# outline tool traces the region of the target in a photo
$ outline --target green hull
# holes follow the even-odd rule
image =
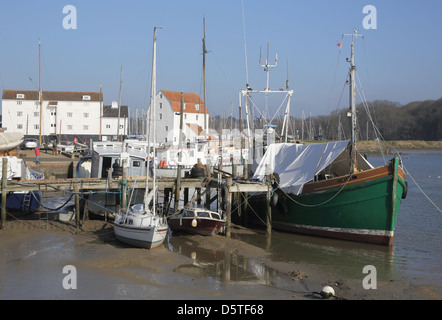
[[[406,188],[406,184],[397,172],[398,160],[394,159],[392,163],[393,169],[391,174],[380,178],[319,192],[315,192],[305,195],[288,195],[280,192],[277,204],[272,210],[272,227],[276,229],[299,233],[380,244],[391,245],[402,196]],[[265,207],[262,202],[266,199],[260,196],[259,207]],[[257,202],[255,206],[252,200],[251,204],[255,210]]]

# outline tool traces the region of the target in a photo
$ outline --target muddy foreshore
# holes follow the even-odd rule
[[[363,289],[362,278],[358,280],[337,278],[335,274],[322,270],[321,266],[274,260],[266,250],[236,239],[242,233],[262,232],[235,226],[230,239],[220,235],[208,237],[189,235],[172,236],[164,246],[150,250],[127,247],[114,239],[112,223],[95,220],[85,221],[78,230],[74,223],[42,220],[7,220],[6,229],[0,231],[0,272],[3,277],[0,292],[0,299],[111,299],[212,300],[216,299],[239,300],[301,300],[322,299],[317,293],[325,285],[332,286],[338,299],[367,300],[442,299],[441,288],[414,284],[411,280],[378,281],[376,290]],[[61,269],[65,264],[77,267],[79,279],[89,278],[87,283],[79,281],[78,290],[60,291],[62,278]],[[60,269],[55,280],[51,280],[50,274],[39,274],[42,279],[54,284],[45,286],[35,294],[30,293],[43,282],[30,275],[17,275],[22,270],[54,270]],[[257,278],[250,275],[238,275],[246,263],[249,270],[261,268],[263,276]],[[51,244],[48,239],[52,239],[61,245]],[[24,282],[26,276],[36,280]],[[40,246],[43,242],[52,250]]]

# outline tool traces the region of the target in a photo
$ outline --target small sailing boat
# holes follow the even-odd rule
[[[189,207],[183,209],[179,214],[170,216],[168,221],[171,229],[174,232],[182,232],[203,235],[212,235],[217,234],[220,230],[225,225],[225,221],[222,218],[219,213],[212,211],[208,209],[195,207]]]
[[[149,186],[148,182],[149,172],[146,173],[146,190],[143,204],[136,204],[130,207],[127,213],[120,213],[115,216],[114,232],[117,239],[122,242],[138,247],[151,249],[157,247],[163,243],[167,235],[168,229],[168,225],[166,217],[160,215],[156,208],[156,197],[157,187],[155,183],[156,178],[155,165],[153,167],[153,175],[152,179],[153,187],[149,193]],[[155,119],[155,112],[156,70],[156,33],[157,27],[154,28],[153,47],[152,89],[151,96],[151,118]],[[153,130],[154,136],[153,157],[155,157],[155,121],[153,121]],[[154,203],[150,208],[150,202]]]
[[[116,238],[120,241],[133,246],[150,249],[157,247],[163,243],[167,235],[168,229],[167,219],[148,207],[148,204],[157,190],[155,188],[150,191],[144,204],[135,204],[124,214],[119,213],[115,217],[115,223],[114,230]]]

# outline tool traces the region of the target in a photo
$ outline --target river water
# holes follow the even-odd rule
[[[442,212],[442,152],[428,152],[404,151],[401,157],[407,174],[406,179],[409,185],[407,197],[402,201],[396,226],[393,245],[391,248],[375,245],[297,235],[279,232],[273,232],[271,245],[269,249],[272,253],[274,259],[285,261],[296,261],[320,266],[325,270],[329,269],[344,278],[353,277],[357,279],[362,277],[362,271],[365,265],[372,265],[376,267],[378,279],[389,280],[411,279],[421,284],[442,286]],[[260,244],[263,248],[267,245],[265,239],[258,235],[248,235],[241,238],[256,245]],[[368,157],[369,162],[376,167],[385,163],[383,157]]]

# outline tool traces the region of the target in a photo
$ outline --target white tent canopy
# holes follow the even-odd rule
[[[258,166],[253,178],[261,180],[267,175],[273,173],[277,173],[280,178],[279,187],[287,193],[296,194],[300,194],[304,184],[310,181],[319,173],[327,167],[341,155],[347,148],[349,144],[349,140],[341,141],[307,145],[282,143],[270,145],[267,150]],[[362,157],[358,157],[358,163],[366,169],[372,167],[368,162],[362,161]],[[341,156],[338,161],[348,163],[348,156]],[[349,166],[345,165],[343,174],[348,173]]]

